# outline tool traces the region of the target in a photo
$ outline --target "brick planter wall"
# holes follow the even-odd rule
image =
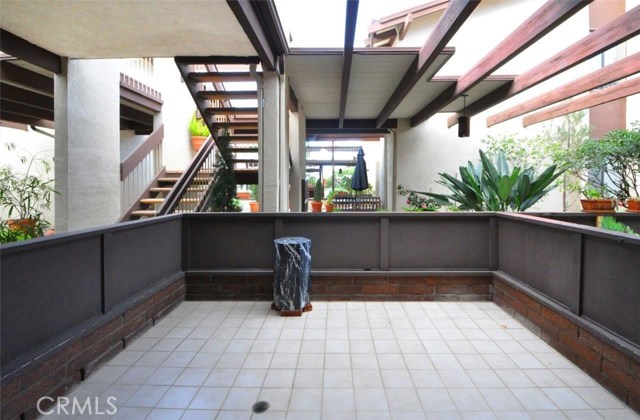
[[[566,317],[537,300],[511,286],[498,278],[494,278],[494,302],[511,314],[550,345],[578,366],[637,412],[640,412],[640,362],[619,351],[582,327],[576,324]]]
[[[463,300],[470,301],[491,301],[493,289],[491,276],[399,276],[379,275],[372,275],[366,276],[336,276],[312,275],[310,289],[311,300],[362,300],[447,301]],[[257,300],[270,301],[273,297],[273,275],[254,275],[186,274],[186,300]]]
[[[82,381],[101,365],[121,351],[134,338],[152,326],[159,319],[184,300],[185,290],[184,278],[172,283],[163,289],[145,298],[124,312],[106,315],[111,317],[96,328],[79,334],[59,348],[48,357],[43,357],[37,362],[20,369],[0,386],[1,419],[15,419],[19,418],[30,419],[36,418],[39,414],[36,408],[37,399],[46,395],[54,398],[64,395],[73,385]],[[43,402],[41,408],[46,410],[48,406]]]

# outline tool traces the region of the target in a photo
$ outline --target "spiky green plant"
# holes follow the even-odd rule
[[[612,216],[606,216],[601,218],[600,225],[601,228],[607,230],[623,233],[634,235],[638,235],[632,228],[625,224],[618,221]]]
[[[218,138],[217,146],[219,147],[216,151],[216,158],[214,166],[214,174],[210,191],[209,202],[211,211],[218,212],[233,212],[240,211],[236,197],[237,180],[236,179],[232,162],[233,157],[231,148],[229,147],[230,139],[227,132]]]
[[[436,182],[450,189],[450,194],[420,193],[435,198],[441,205],[449,206],[455,203],[460,210],[485,211],[523,211],[532,206],[554,188],[553,182],[564,172],[556,170],[556,166],[552,165],[537,176],[533,167],[522,170],[520,167],[510,168],[503,151],[497,153],[495,165],[480,149],[480,164],[476,165],[470,162],[465,166],[459,167],[460,179],[446,173],[439,173],[441,179]]]

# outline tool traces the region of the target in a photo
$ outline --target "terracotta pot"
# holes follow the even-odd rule
[[[28,234],[35,232],[36,223],[36,219],[8,219],[7,224],[8,228],[15,231],[20,231]]]
[[[320,201],[321,202],[312,201],[311,204],[312,208],[312,212],[321,212],[323,203]]]
[[[206,136],[191,136],[191,141],[192,147],[196,152],[199,151],[202,146],[203,145],[207,138]]]
[[[253,201],[255,202],[250,202],[250,208],[251,212],[258,212],[260,211],[260,207],[259,202],[257,202]]]
[[[334,210],[334,204],[325,203],[325,206],[326,212],[333,212]]]
[[[250,197],[251,193],[247,191],[241,191],[236,193],[237,198],[241,200],[245,200],[250,199]]]
[[[640,201],[635,199],[633,200],[629,199],[631,200],[627,200],[627,210],[630,211],[636,212],[640,212]]]
[[[593,199],[595,200],[580,199],[584,211],[613,211],[615,208],[615,199]]]

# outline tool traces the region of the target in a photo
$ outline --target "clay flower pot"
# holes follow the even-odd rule
[[[250,202],[250,208],[251,212],[258,212],[260,211],[260,207],[259,202],[253,201],[255,202]]]
[[[194,151],[199,151],[205,142],[207,138],[206,136],[191,136],[191,144]]]
[[[587,212],[590,211],[600,212],[603,211],[613,211],[615,208],[615,199],[580,199],[583,210]]]
[[[633,212],[640,212],[640,199],[636,198],[631,198],[627,200],[627,210]]]
[[[312,212],[321,212],[323,203],[320,201],[312,201],[311,204],[312,208]]]
[[[333,212],[334,210],[334,204],[325,203],[325,208],[326,212]]]

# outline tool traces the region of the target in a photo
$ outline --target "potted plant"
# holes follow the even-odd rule
[[[334,188],[328,195],[325,204],[325,208],[327,212],[332,212],[334,211],[334,207],[333,200],[336,195],[336,192]]]
[[[23,232],[27,237],[18,239],[26,239],[42,235],[51,224],[44,219],[43,212],[50,209],[55,191],[53,179],[46,179],[46,175],[52,170],[49,161],[35,157],[20,156],[20,161],[27,165],[26,172],[19,172],[9,166],[0,167],[0,207],[6,211],[8,219],[2,228]],[[8,144],[7,147],[10,151],[15,149],[15,144]],[[33,173],[40,168],[42,173]]]
[[[324,197],[324,187],[320,178],[316,182],[314,192],[314,197],[312,203],[311,202],[313,212],[322,212],[322,201]]]
[[[202,119],[197,118],[195,111],[190,121],[189,126],[189,132],[191,136],[191,140],[192,148],[197,152],[202,146],[210,134],[210,132],[207,126]]]
[[[627,210],[631,212],[640,212],[640,197],[629,197],[626,202]]]
[[[602,192],[590,186],[581,189],[582,194],[585,198],[580,200],[582,207],[583,211],[596,212],[605,211],[609,212],[614,211],[616,204],[615,199],[605,197],[605,193]]]
[[[260,210],[260,205],[258,201],[257,202],[258,194],[258,187],[260,187],[256,184],[252,184],[250,187],[250,199],[253,201],[250,201],[250,211],[253,212],[259,212]]]
[[[232,152],[229,146],[230,138],[226,133],[218,139],[218,143],[219,149],[216,150],[216,157],[214,165],[214,173],[209,192],[209,204],[211,211],[218,212],[234,212],[241,211],[240,203],[236,197],[237,182],[232,162]]]

